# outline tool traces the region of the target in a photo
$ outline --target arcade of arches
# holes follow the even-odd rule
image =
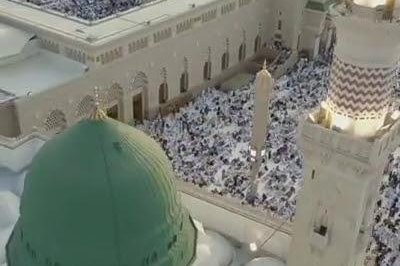
[[[115,83],[106,90],[101,91],[98,99],[99,103],[105,110],[108,116],[127,123],[134,122],[141,122],[146,117],[146,113],[148,109],[148,80],[147,75],[143,72],[137,72],[136,76],[134,77],[126,90],[117,83]],[[63,110],[57,109],[52,110],[43,122],[42,128],[45,132],[58,133],[62,132],[68,125],[67,117],[72,120],[79,120],[88,116],[95,105],[96,99],[91,95],[84,95],[78,102],[74,111],[73,117],[67,116]],[[158,86],[158,102],[161,106],[169,101],[168,83],[165,81]],[[189,73],[186,69],[179,78],[180,93],[184,94],[189,91]],[[212,63],[210,57],[204,62],[203,69],[203,79],[207,81],[212,79]],[[238,48],[238,61],[241,62],[245,61],[247,56],[247,47],[245,39]],[[221,71],[224,71],[230,67],[230,54],[226,50],[221,56]],[[254,54],[258,53],[261,49],[261,37],[259,33],[254,40]],[[130,100],[126,100],[127,96]]]

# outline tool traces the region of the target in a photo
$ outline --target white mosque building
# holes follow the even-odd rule
[[[152,1],[94,20],[60,13],[60,9],[38,5],[38,1],[0,1],[0,75],[0,214],[0,254],[0,266],[93,264],[100,265],[190,265],[309,266],[360,266],[365,264],[365,252],[370,235],[373,204],[376,200],[387,155],[399,145],[399,115],[389,109],[390,88],[400,49],[399,27],[392,20],[393,13],[398,11],[396,1],[358,0],[337,4],[332,1],[254,0],[180,1],[176,0]],[[293,51],[283,68],[289,68],[301,51],[312,58],[328,47],[334,37],[334,27],[338,33],[331,72],[328,98],[301,125],[299,138],[305,157],[304,186],[299,196],[294,224],[288,224],[257,209],[241,205],[233,200],[214,197],[187,184],[175,183],[169,162],[154,141],[126,124],[170,111],[172,107],[191,98],[204,88],[221,84],[239,73],[252,72],[253,61],[262,56],[272,61],[280,55],[272,43],[277,42]],[[98,105],[111,117],[107,119]]]
[[[275,40],[294,51],[291,62],[295,62],[298,50],[308,52],[311,58],[331,43],[333,30],[327,11],[330,1],[326,0],[299,1],[285,0],[178,0],[148,1],[125,11],[114,10],[105,18],[90,21],[77,17],[80,13],[70,12],[64,15],[57,7],[58,3],[64,3],[70,9],[73,1],[53,1],[56,11],[50,6],[36,4],[50,1],[32,0],[0,0],[0,32],[1,36],[0,73],[0,135],[10,137],[25,136],[37,131],[50,135],[60,132],[85,116],[93,103],[93,87],[98,86],[102,95],[102,104],[109,116],[128,124],[167,112],[176,105],[186,102],[204,88],[221,84],[238,73],[251,72],[260,67],[251,61],[260,57],[263,61],[266,56],[271,63],[280,53],[271,46]],[[105,5],[102,9],[112,8]]]

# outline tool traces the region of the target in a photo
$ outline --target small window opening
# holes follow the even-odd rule
[[[322,236],[326,236],[327,232],[327,228],[328,229],[326,226],[323,225],[319,226],[319,228],[315,228],[317,229],[313,231],[321,235]]]

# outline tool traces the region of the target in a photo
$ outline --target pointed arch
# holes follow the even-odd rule
[[[106,112],[107,116],[111,118],[116,120],[120,120],[120,108],[119,104],[113,104],[115,105],[109,106],[106,110]]]
[[[138,89],[139,88],[147,88],[148,83],[148,79],[146,74],[143,72],[139,71],[134,78],[131,83],[131,89],[134,90]]]
[[[240,46],[239,49],[239,62],[241,62],[245,60],[246,56],[246,43],[243,42]]]
[[[90,96],[91,95],[86,95],[80,102],[77,107],[75,115],[79,118],[79,117],[83,117],[88,115],[95,106],[95,101],[94,97]]]
[[[54,131],[55,134],[61,133],[67,126],[67,122],[65,114],[61,110],[57,109],[51,111],[47,117],[44,123],[44,127],[45,131]]]
[[[131,84],[130,89],[134,91],[142,91],[138,94],[135,94],[132,99],[133,108],[133,119],[137,122],[142,122],[144,118],[148,117],[148,79],[147,75],[143,72],[142,71],[138,71],[135,76],[131,82]]]
[[[254,54],[258,53],[261,47],[261,35],[259,34],[258,33],[254,41]]]
[[[228,68],[229,68],[229,52],[225,52],[222,56],[221,61],[221,69],[222,71]]]
[[[111,103],[115,101],[119,101],[122,99],[123,91],[122,87],[117,83],[113,83],[111,87],[105,92],[104,98],[104,102],[106,105]]]
[[[160,84],[159,89],[159,104],[163,104],[167,102],[168,100],[168,86],[167,82],[164,82]]]
[[[211,69],[212,65],[211,61],[206,61],[203,68],[203,79],[206,80],[211,80],[211,76],[212,72],[211,73],[212,67]]]
[[[282,21],[280,18],[278,21],[278,30],[282,30]]]
[[[121,86],[117,83],[115,81],[108,89],[102,90],[99,91],[99,100],[100,104],[104,109],[108,116],[116,120],[121,120],[123,116],[122,108],[123,102],[123,90]]]
[[[321,236],[325,236],[327,234],[328,226],[328,210],[323,206],[321,202],[319,202],[317,208],[314,220],[314,232],[320,234]]]
[[[187,71],[185,71],[181,74],[180,81],[180,92],[183,93],[187,92],[189,87],[189,75]]]

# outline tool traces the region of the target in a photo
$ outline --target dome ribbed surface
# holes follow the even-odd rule
[[[25,183],[25,187],[21,202],[21,215],[7,246],[8,266],[141,266],[154,265],[187,266],[193,261],[196,246],[196,230],[188,213],[181,203],[173,182],[174,173],[166,156],[157,143],[140,131],[111,119],[107,118],[102,120],[84,120],[46,143],[34,159]]]

